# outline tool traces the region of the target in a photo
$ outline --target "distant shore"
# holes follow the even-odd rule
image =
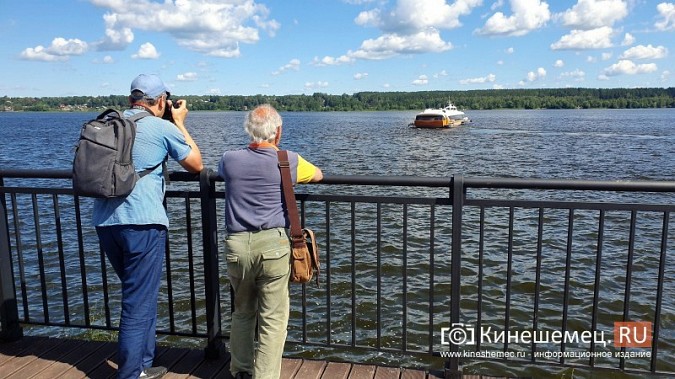
[[[315,93],[311,95],[254,95],[250,96],[236,95],[186,95],[174,94],[173,98],[187,99],[191,111],[245,111],[263,103],[270,103],[281,111],[413,111],[441,107],[451,100],[459,109],[468,110],[520,109],[624,109],[647,108],[675,108],[675,87],[668,88],[624,88],[602,89],[578,88],[543,89],[506,89],[459,91],[381,92],[362,92],[351,94],[333,95],[322,93]],[[104,96],[37,97],[0,97],[0,111],[10,112],[23,111],[42,111],[89,112],[109,108],[123,109],[128,106],[128,95],[110,95]]]

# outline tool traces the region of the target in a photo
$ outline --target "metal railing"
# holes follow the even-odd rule
[[[320,186],[300,186],[297,194],[303,222],[317,232],[323,263],[320,286],[292,286],[287,354],[444,369],[450,374],[461,367],[488,361],[522,365],[568,366],[645,373],[674,374],[675,368],[670,358],[675,354],[675,283],[668,273],[673,271],[670,222],[675,182],[608,182],[524,179],[465,178],[458,175],[446,178],[346,176],[327,176]],[[87,222],[91,199],[73,197],[68,170],[0,170],[0,189],[2,193],[0,263],[1,336],[5,339],[20,338],[22,325],[37,328],[65,327],[69,330],[116,330],[119,284],[98,244],[94,228]],[[224,188],[215,174],[205,171],[198,175],[172,172],[165,202],[171,221],[159,313],[158,334],[206,340],[206,355],[217,358],[229,328],[230,297],[220,295],[229,292],[225,265],[218,257],[223,253],[224,219]],[[628,342],[644,347],[627,347],[612,334],[632,320],[651,324],[650,343],[634,338]]]

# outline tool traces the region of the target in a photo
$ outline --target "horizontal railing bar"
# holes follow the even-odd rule
[[[5,193],[28,194],[55,194],[72,195],[72,188],[64,188],[42,187],[18,187],[0,186],[0,193]]]
[[[349,195],[332,195],[310,194],[303,194],[297,193],[296,197],[298,200],[310,202],[348,202],[371,203],[404,204],[440,205],[451,205],[450,199],[446,198],[434,198],[412,197],[399,197],[377,196]]]
[[[497,178],[463,177],[464,188],[507,189],[534,189],[579,190],[649,192],[675,192],[675,181],[610,181],[563,179],[509,178]],[[386,176],[354,175],[325,175],[322,182],[311,184],[348,185],[414,186],[435,187],[451,187],[453,177]],[[69,179],[73,176],[70,169],[0,169],[0,177],[11,178],[36,178],[59,179]],[[170,172],[170,179],[177,181],[197,181],[199,175],[181,171]],[[211,171],[208,176],[211,181],[223,181],[215,172]]]
[[[645,204],[631,203],[601,202],[583,202],[561,201],[521,200],[492,200],[488,199],[472,200],[466,199],[464,206],[494,207],[506,207],[529,208],[564,209],[587,210],[611,210],[630,211],[634,210],[659,212],[675,210],[675,205],[669,204]]]
[[[0,169],[0,177],[9,178],[36,178],[59,179],[71,179],[72,175],[71,170],[61,169]]]
[[[69,169],[0,169],[0,177],[9,178],[34,178],[57,179],[72,179],[72,171]],[[198,180],[200,174],[195,174],[183,171],[174,171],[169,173],[172,180],[183,181],[187,181]],[[217,174],[212,174],[216,176],[217,178]]]
[[[371,185],[394,186],[415,186],[438,187],[450,187],[452,183],[452,178],[448,177],[428,177],[406,176],[374,176],[352,175],[337,175],[333,176],[327,175],[322,180],[321,184],[333,184],[356,185]]]
[[[518,189],[543,189],[572,190],[618,191],[645,192],[671,192],[675,191],[675,181],[608,181],[586,180],[548,179],[512,178],[470,178],[464,177],[464,188]]]

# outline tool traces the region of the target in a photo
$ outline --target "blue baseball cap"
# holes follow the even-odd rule
[[[139,91],[143,92],[145,96],[153,99],[158,97],[164,93],[170,94],[169,90],[162,80],[155,74],[140,74],[131,82],[130,92]]]

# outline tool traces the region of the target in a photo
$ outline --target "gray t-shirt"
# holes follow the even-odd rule
[[[221,158],[218,168],[219,175],[224,179],[226,187],[226,224],[228,233],[263,230],[281,227],[289,227],[289,223],[285,215],[285,209],[282,192],[281,177],[278,165],[277,150],[272,147],[249,147],[244,149],[225,152]],[[292,183],[297,183],[298,153],[288,151]]]

